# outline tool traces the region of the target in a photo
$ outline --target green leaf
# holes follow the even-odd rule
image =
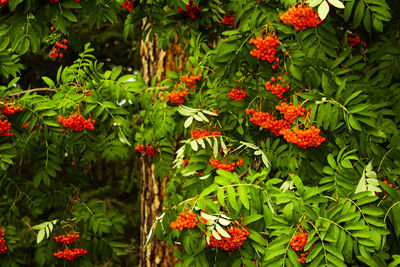
[[[44,239],[45,235],[45,228],[43,228],[40,230],[39,231],[37,235],[37,244],[38,244]]]
[[[76,8],[76,9],[81,8],[81,7],[80,3],[79,3],[74,0],[62,0],[64,1],[60,1],[62,7],[71,9]]]
[[[51,88],[54,88],[55,87],[55,83],[49,78],[45,76],[42,76],[42,80]]]
[[[349,115],[349,122],[351,127],[356,130],[361,131],[362,131],[362,129],[358,121],[353,115]]]
[[[302,80],[302,74],[300,70],[295,65],[291,64],[289,69],[291,74],[297,79],[300,80]]]
[[[329,12],[329,6],[327,2],[325,1],[323,1],[318,8],[318,13],[321,20],[324,20],[328,14]]]
[[[328,261],[339,267],[347,267],[346,263],[345,265],[343,261],[344,260],[341,260],[335,256],[331,254],[328,253],[326,257]]]
[[[22,0],[9,0],[9,3],[8,1],[10,11],[14,11],[16,9],[17,5],[21,3],[22,2],[24,1]]]
[[[63,16],[72,22],[77,22],[77,18],[76,17],[71,11],[67,9],[63,9],[62,14]]]
[[[200,197],[203,197],[208,195],[212,193],[213,192],[217,191],[219,188],[219,186],[215,184],[211,184],[211,185],[204,189],[200,195]]]
[[[224,190],[223,188],[219,188],[217,192],[217,197],[219,202],[221,206],[225,206],[225,200],[224,202],[225,194]]]
[[[400,255],[392,255],[392,256],[394,260],[386,267],[393,267],[400,266]]]
[[[344,15],[343,17],[345,21],[345,22],[349,22],[348,21],[351,15],[353,7],[356,1],[347,1],[345,5]]]
[[[363,21],[364,28],[365,28],[367,32],[371,32],[371,15],[369,9],[367,9],[364,14]]]
[[[328,2],[337,8],[338,8],[342,9],[346,7],[344,5],[341,1],[337,0],[328,0]]]
[[[244,216],[244,220],[246,224],[250,224],[251,223],[259,220],[263,218],[264,216],[260,214],[252,214],[254,215]]]
[[[214,225],[216,226],[216,229],[220,235],[226,238],[229,238],[230,237],[229,233],[224,230],[219,224]]]
[[[298,267],[296,266],[300,267],[302,265],[299,262],[299,260],[297,254],[291,249],[290,248],[287,252],[289,258],[291,263],[292,263],[293,266]]]
[[[329,154],[327,158],[329,164],[331,168],[335,170],[337,167],[336,161],[335,160],[332,154]]]
[[[236,201],[236,193],[233,187],[232,186],[228,186],[230,187],[227,187],[227,191],[226,191],[228,199],[229,202],[233,209],[236,209],[234,210],[239,211],[239,207]]]
[[[353,25],[355,28],[359,26],[363,18],[365,6],[364,3],[364,1],[360,0],[357,5],[355,11],[353,21]]]
[[[193,117],[189,117],[185,120],[184,125],[185,128],[191,127],[189,126],[191,125],[193,121]]]
[[[264,238],[257,232],[251,229],[248,229],[249,233],[249,238],[253,240],[263,246],[267,246],[267,242],[266,242],[265,238]]]
[[[249,209],[250,207],[248,196],[247,188],[245,186],[241,185],[239,185],[238,188],[237,188],[240,201],[241,201],[246,209]]]
[[[376,30],[380,32],[383,32],[383,24],[380,20],[375,17],[374,17],[373,21],[373,25]]]
[[[198,144],[196,140],[194,140],[190,142],[190,145],[193,150],[193,151],[197,151],[198,149]]]

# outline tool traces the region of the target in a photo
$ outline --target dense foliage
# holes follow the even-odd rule
[[[89,267],[96,260],[108,259],[124,253],[121,236],[125,220],[115,206],[92,197],[84,191],[93,178],[87,174],[87,167],[99,157],[114,161],[135,147],[155,166],[155,174],[160,179],[168,179],[164,213],[159,216],[149,237],[151,243],[152,234],[176,247],[175,256],[181,260],[181,265],[212,266],[397,266],[400,261],[399,175],[400,155],[398,91],[400,70],[399,19],[394,14],[400,11],[399,2],[387,0],[312,0],[302,3],[289,0],[259,1],[255,0],[209,1],[190,0],[146,1],[62,0],[44,5],[36,1],[10,0],[0,11],[0,37],[8,41],[0,43],[0,74],[5,82],[1,92],[4,104],[23,108],[14,115],[3,114],[0,140],[2,176],[1,222],[5,230],[6,255],[0,255],[0,264],[35,264],[43,266],[65,262],[55,258],[52,253],[62,249],[55,240],[46,240],[54,230],[61,234],[80,234],[87,255],[80,257],[75,264]],[[102,26],[105,20],[117,21],[116,10],[122,8],[127,15],[123,32],[126,39],[137,34],[134,30],[144,20],[142,38],[156,38],[161,48],[168,48],[174,41],[183,42],[188,62],[176,62],[176,72],[170,71],[160,87],[148,87],[140,75],[120,76],[121,68],[105,72],[92,55],[90,45],[82,47],[68,35],[69,26],[81,17],[86,19],[89,26]],[[23,66],[18,63],[20,54],[47,49],[50,57],[60,60],[60,52],[69,54],[69,41],[74,50],[82,52],[72,65],[61,67],[54,78],[42,77],[48,88],[40,91],[20,92],[17,75]],[[131,126],[135,110],[140,110],[141,124],[133,142]],[[34,258],[23,256],[36,238],[31,233],[37,233]]]

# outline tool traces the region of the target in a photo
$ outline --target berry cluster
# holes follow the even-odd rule
[[[182,167],[184,167],[188,165],[189,161],[189,159],[184,159],[182,165]]]
[[[299,232],[295,234],[290,242],[292,249],[298,252],[298,251],[302,251],[307,243],[307,241],[308,233],[303,233]]]
[[[10,0],[0,0],[0,8],[1,8],[7,5],[9,1]]]
[[[11,136],[14,134],[10,132],[9,131],[11,127],[11,124],[9,123],[7,119],[3,121],[1,119],[0,121],[0,136]]]
[[[305,29],[311,27],[316,27],[322,22],[319,18],[318,12],[314,13],[314,10],[306,4],[299,4],[299,5],[291,7],[287,12],[283,14],[279,14],[280,18],[284,23],[293,25],[294,26],[296,30]]]
[[[240,101],[244,99],[247,95],[247,93],[243,90],[241,90],[233,88],[229,93],[228,91],[228,97],[234,100]]]
[[[200,129],[195,129],[191,131],[191,137],[194,139],[199,139],[207,137],[212,137],[221,135],[221,132],[217,130],[210,132],[208,130]]]
[[[0,255],[5,253],[7,249],[7,245],[6,247],[5,242],[4,236],[5,234],[3,229],[1,227],[0,230]]]
[[[388,186],[392,188],[393,186],[393,184],[389,183],[386,179],[385,177],[384,183],[390,185]],[[386,197],[388,193],[385,191],[384,193],[384,197]],[[378,192],[375,192],[375,195],[378,195]]]
[[[58,251],[53,254],[56,257],[60,259],[64,259],[63,258],[72,262],[78,257],[85,255],[89,254],[88,253],[85,249],[81,248],[77,248],[71,249],[68,246],[68,249]],[[77,240],[80,236],[79,234],[66,234],[68,235],[64,235],[54,236],[55,241],[58,242],[65,244],[69,246],[70,245]]]
[[[241,159],[235,163],[236,162],[233,162],[229,164],[225,163],[221,163],[221,161],[217,159],[213,159],[213,158],[209,160],[209,161],[212,167],[213,167],[218,170],[224,170],[230,172],[232,172],[235,168],[236,165],[241,166],[243,166],[244,162],[244,161],[245,160]]]
[[[292,129],[294,130],[286,129],[285,129],[279,132],[284,138],[287,142],[296,144],[298,146],[303,149],[305,149],[309,147],[317,147],[321,145],[326,139],[325,138],[320,136],[320,129],[316,128],[316,127],[312,125],[310,129]]]
[[[189,2],[186,6],[186,10],[180,9],[182,8],[178,7],[178,11],[180,14],[184,14],[188,16],[193,19],[201,12],[201,8],[197,6],[193,5],[193,0],[189,0]]]
[[[290,89],[290,85],[283,86],[280,84],[285,82],[285,79],[284,81],[280,75],[277,80],[275,77],[270,78],[272,79],[271,80],[266,82],[265,85],[266,90],[268,90],[272,92],[272,94],[276,95],[278,98],[282,99],[284,93]],[[275,82],[276,80],[276,84],[272,84],[272,82]]]
[[[362,42],[359,37],[360,36],[355,36],[354,38],[350,37],[349,36],[347,40],[350,46],[354,47],[359,44],[363,45],[365,44],[363,40]]]
[[[207,219],[203,218],[201,215],[199,218],[201,224],[206,224],[207,223]]]
[[[80,236],[79,234],[69,234],[65,235],[61,235],[52,237],[54,238],[56,242],[67,244],[71,244],[77,240]]]
[[[147,154],[150,157],[155,157],[156,155],[156,151],[155,151],[153,146],[148,145],[144,146],[143,144],[138,144],[135,149],[140,152],[143,153]]]
[[[196,225],[198,221],[196,214],[192,213],[193,212],[186,213],[183,211],[180,213],[179,214],[177,220],[173,222],[171,222],[170,227],[170,228],[174,229],[178,229],[182,232],[183,228],[194,228]]]
[[[80,248],[75,248],[71,250],[69,249],[61,250],[53,254],[54,256],[60,259],[64,259],[63,258],[72,262],[78,257],[89,254],[88,253],[88,251],[84,249]]]
[[[11,103],[7,103],[0,102],[1,105],[2,103],[5,105],[1,108],[1,112],[4,114],[6,114],[10,115],[14,114],[19,111],[22,111],[22,108],[18,106],[15,106]]]
[[[211,234],[210,241],[211,242],[205,246],[207,247],[218,247],[226,251],[233,251],[241,247],[244,241],[246,240],[249,233],[246,228],[240,228],[235,226],[227,230],[230,236],[231,237],[223,237],[222,236],[220,240],[218,240]]]
[[[307,242],[308,233],[304,233],[298,232],[293,237],[290,243],[291,246],[293,250],[294,250],[297,252],[303,251],[305,246],[306,245],[308,241]],[[297,257],[300,263],[305,263],[307,259],[308,252],[307,251],[299,254],[301,255]],[[312,250],[312,245],[311,248]]]
[[[281,130],[288,129],[291,125],[290,121],[284,120],[277,120],[277,118],[269,114],[268,112],[256,111],[253,109],[246,109],[246,113],[247,115],[251,114],[253,116],[249,120],[254,124],[257,126],[261,126],[262,128],[270,130],[271,132],[277,136],[279,136]]]
[[[63,39],[62,43],[58,42],[57,41],[53,47],[52,51],[50,52],[50,56],[54,59],[56,59],[58,57],[62,58],[63,57],[63,53],[61,53],[61,49],[67,50],[66,49],[69,47],[65,44],[70,42],[66,39]]]
[[[292,103],[287,104],[286,102],[280,103],[282,104],[276,106],[276,110],[277,110],[284,114],[284,118],[291,123],[299,116],[301,116],[305,117],[305,108],[300,105],[301,106],[296,106]]]
[[[74,130],[75,131],[81,131],[84,129],[92,130],[94,129],[94,125],[93,124],[97,121],[89,119],[85,120],[83,116],[79,114],[73,114],[68,117],[69,118],[64,118],[60,115],[58,116],[59,122],[59,124],[63,126],[65,131],[65,128],[70,128]]]
[[[266,34],[268,35],[264,38],[260,37],[250,39],[249,44],[254,44],[256,47],[250,52],[251,56],[258,58],[256,59],[266,60],[270,63],[272,63],[280,60],[275,56],[275,54],[280,43],[276,35],[274,34]]]
[[[188,77],[190,76],[186,75],[182,77],[182,81],[188,84],[191,89],[197,88],[196,87],[196,82],[201,80],[202,76],[202,74],[197,74],[199,75]]]
[[[134,7],[133,3],[129,0],[124,0],[124,3],[121,3],[121,7],[128,10],[128,11],[133,12],[134,8]]]
[[[223,24],[234,26],[235,20],[235,13],[231,13],[233,14],[229,14],[226,16],[224,16],[222,21],[220,22]]]
[[[171,93],[165,96],[172,102],[180,105],[184,103],[185,99],[185,96],[189,94],[188,90],[186,89],[183,91],[178,91]]]

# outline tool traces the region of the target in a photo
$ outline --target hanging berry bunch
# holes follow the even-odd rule
[[[71,128],[72,130],[80,132],[81,131],[85,129],[92,130],[94,129],[94,123],[97,121],[89,119],[85,120],[85,118],[80,114],[71,114],[68,118],[64,118],[60,115],[58,116],[59,122],[60,125],[64,127],[64,131],[67,128]]]
[[[128,11],[133,12],[134,8],[134,7],[133,3],[129,0],[124,0],[124,3],[121,3],[121,7],[124,9],[127,9]]]
[[[59,259],[65,259],[72,262],[78,257],[83,256],[88,254],[88,251],[84,249],[80,248],[75,248],[73,249],[69,249],[61,250],[57,252],[56,251],[53,255]]]
[[[228,91],[228,97],[234,100],[240,101],[244,99],[247,95],[247,94],[244,90],[238,89],[233,88],[229,93]]]
[[[179,105],[183,104],[185,100],[185,96],[189,94],[188,89],[183,90],[185,91],[178,91],[180,90],[171,93],[165,96],[170,100],[170,101],[174,103]]]
[[[307,259],[308,252],[303,250],[305,249],[304,248],[308,241],[307,242],[308,233],[298,232],[293,236],[293,237],[291,241],[290,240],[290,244],[293,250],[294,250],[297,252],[302,252],[298,257],[299,262],[301,263],[305,263]],[[312,245],[311,248],[312,250]]]
[[[308,28],[312,27],[316,27],[322,22],[319,18],[318,12],[314,13],[313,9],[306,4],[301,3],[296,6],[290,7],[288,11],[287,12],[283,14],[279,14],[280,18],[284,23],[293,25],[296,30],[299,30]]]
[[[228,16],[224,16],[222,21],[221,22],[222,24],[231,25],[229,26],[234,26],[235,20],[235,13],[231,13],[231,14],[226,15]]]
[[[65,259],[72,262],[78,257],[83,256],[88,254],[88,251],[82,248],[72,248],[69,246],[76,241],[81,236],[78,234],[68,234],[64,235],[61,235],[52,237],[54,238],[56,242],[65,244],[67,247],[66,249],[57,251],[53,254],[54,256],[60,259]]]
[[[282,102],[281,104],[276,106],[276,110],[280,111],[280,113],[284,114],[284,117],[288,122],[293,123],[293,122],[298,116],[302,116],[305,117],[305,108],[300,105],[298,106],[296,106],[292,103],[287,104],[286,102]]]
[[[69,245],[76,241],[81,236],[78,234],[68,234],[64,235],[61,235],[52,237],[56,240],[55,241],[57,242]]]
[[[146,154],[150,157],[154,157],[156,156],[156,152],[153,146],[149,145],[144,146],[143,144],[138,144],[135,149],[140,152]]]
[[[353,47],[357,46],[358,44],[365,45],[364,41],[361,41],[359,36],[357,35],[354,37],[348,37],[347,42],[348,40],[349,45]]]
[[[186,75],[182,77],[182,81],[184,82],[192,89],[196,88],[196,82],[201,80],[202,76],[202,74],[199,74],[195,76],[190,76]]]
[[[212,167],[213,167],[218,170],[224,170],[230,172],[232,172],[235,168],[235,166],[243,166],[245,160],[241,159],[239,161],[230,163],[222,163],[220,160],[211,158],[209,161]]]
[[[189,2],[186,6],[186,10],[184,10],[179,7],[178,6],[178,11],[180,14],[184,14],[188,16],[193,19],[197,17],[197,15],[201,12],[201,8],[197,6],[193,5],[193,0],[189,0]]]
[[[191,212],[185,213],[187,212],[181,211],[183,212],[179,213],[178,217],[175,222],[171,222],[170,227],[170,228],[174,229],[178,229],[182,232],[183,228],[189,228],[187,229],[194,228],[199,220],[198,219],[195,213]]]
[[[211,137],[220,136],[221,134],[221,132],[217,130],[210,131],[203,129],[195,129],[191,131],[191,137],[194,139],[201,139],[207,137]]]
[[[3,120],[0,120],[0,136],[13,136],[13,133],[9,132],[10,128],[11,128],[11,124],[9,123],[7,119]]]
[[[259,36],[255,39],[253,38],[250,39],[249,44],[253,44],[256,46],[250,53],[251,56],[255,57],[264,61],[266,60],[270,63],[277,62],[280,60],[275,55],[278,47],[280,43],[278,39],[276,34],[273,32],[266,32],[265,37]]]
[[[23,110],[21,107],[17,106],[15,106],[11,103],[4,103],[0,101],[0,105],[1,104],[5,105],[1,108],[1,112],[4,114],[10,115],[15,114],[15,113]]]
[[[269,112],[256,111],[253,109],[246,109],[246,114],[249,115],[251,114],[252,116],[249,120],[255,125],[271,131],[271,132],[277,136],[281,135],[280,134],[280,131],[284,129],[288,129],[292,124],[286,120],[279,120],[275,117],[268,113]]]
[[[213,236],[213,234],[211,234],[210,238],[210,242],[206,244],[206,247],[216,247],[226,251],[233,251],[239,249],[243,244],[249,234],[249,233],[246,228],[238,226],[234,226],[230,228],[227,231],[230,237],[223,237],[223,236],[218,239]]]
[[[276,96],[280,99],[282,99],[284,93],[288,91],[290,89],[290,85],[282,86],[282,83],[286,82],[283,80],[282,76],[277,77],[279,78],[272,77],[271,80],[266,82],[265,85],[266,90],[270,91]],[[273,82],[276,82],[276,84],[273,84]]]
[[[311,126],[310,129],[284,129],[280,131],[280,133],[284,138],[287,142],[295,144],[300,147],[300,148],[305,149],[309,147],[317,147],[321,145],[326,139],[320,135],[321,130],[315,127],[316,126]]]
[[[9,1],[10,0],[0,0],[0,8],[1,8],[7,5]]]
[[[5,234],[3,229],[1,227],[0,229],[0,255],[5,253],[7,250],[8,249],[6,245],[5,244],[5,240],[4,236]]]
[[[55,43],[51,52],[50,51],[50,56],[54,59],[58,58],[56,57],[62,58],[64,56],[61,49],[66,50],[67,50],[68,46],[66,44],[70,42],[66,39],[63,39],[61,43],[59,42],[55,42]]]

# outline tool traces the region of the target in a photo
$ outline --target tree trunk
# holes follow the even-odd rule
[[[141,229],[140,240],[141,246],[139,266],[143,267],[158,266],[174,266],[177,262],[173,255],[173,248],[166,245],[165,242],[161,242],[155,238],[144,252],[143,249],[152,226],[155,220],[162,212],[163,203],[165,195],[166,176],[162,181],[156,179],[154,174],[155,164],[149,165],[142,156],[141,163]],[[157,48],[157,38],[153,38],[153,42],[146,41],[142,41],[140,50],[142,62],[142,68],[141,73],[145,81],[150,85],[154,77],[157,75],[157,84],[166,77],[166,72],[170,70],[176,71],[176,66],[175,59],[179,57],[181,63],[184,59],[184,54],[182,51],[182,45],[173,44],[169,50],[165,51]]]

